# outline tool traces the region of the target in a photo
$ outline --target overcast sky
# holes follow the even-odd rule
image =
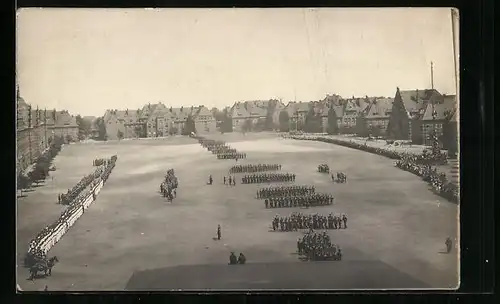
[[[434,87],[443,93],[455,94],[453,48],[450,10],[437,8],[425,9],[334,9],[168,9],[156,10],[134,9],[25,9],[18,12],[17,35],[17,65],[21,96],[35,107],[65,109],[75,114],[101,116],[107,108],[136,109],[149,102],[161,102],[174,107],[197,105],[224,107],[237,101],[276,98],[301,101],[320,100],[327,94],[335,93],[344,96],[394,96],[397,85],[402,89],[422,89],[431,87],[430,62],[434,61]]]

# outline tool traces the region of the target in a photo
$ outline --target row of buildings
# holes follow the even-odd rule
[[[18,172],[24,171],[30,164],[34,163],[44,150],[48,148],[55,136],[63,137],[67,141],[77,140],[78,136],[78,127],[75,116],[71,115],[67,110],[62,111],[33,109],[19,94],[19,89],[17,95],[16,131],[17,151],[17,168]]]
[[[273,100],[265,101],[236,102],[231,108],[230,115],[233,121],[233,128],[240,131],[246,120],[251,120],[254,124],[260,119],[264,119],[270,114],[272,117],[274,128],[278,130],[280,111],[288,112],[290,130],[298,129],[305,124],[306,118],[310,111],[321,118],[322,131],[327,133],[328,123],[328,113],[331,108],[335,111],[336,125],[340,133],[361,135],[372,133],[389,138],[401,140],[410,140],[416,144],[430,145],[428,134],[434,129],[441,136],[447,136],[446,128],[452,133],[457,130],[457,105],[456,96],[442,94],[435,89],[413,90],[401,90],[397,87],[395,97],[361,97],[343,98],[338,95],[327,95],[323,100],[306,102],[290,102],[286,105],[280,101]],[[268,109],[272,109],[273,113],[267,113]],[[457,137],[452,134],[451,137]]]
[[[289,129],[299,129],[305,125],[307,115],[311,111],[321,120],[321,132],[327,132],[329,111],[334,110],[337,130],[342,134],[349,134],[381,136],[399,140],[410,140],[416,144],[430,145],[429,133],[434,130],[442,139],[443,145],[449,142],[456,142],[457,132],[457,105],[456,96],[443,94],[434,89],[412,90],[401,90],[397,88],[394,97],[358,97],[344,98],[338,95],[327,95],[323,100],[304,102],[290,102],[286,104],[276,99],[237,102],[225,109],[232,122],[233,130],[237,132],[246,131],[249,124],[254,126],[272,120],[272,128],[279,129],[281,112],[287,112],[289,119]],[[137,110],[107,110],[103,117],[108,139],[147,137],[156,137],[177,134],[181,134],[189,115],[193,119],[198,133],[218,132],[215,112],[202,105],[189,107],[171,108],[160,102],[155,104],[148,104]]]
[[[184,107],[176,108],[168,107],[164,104],[160,102],[155,104],[148,104],[143,106],[142,109],[133,109],[119,110],[115,109],[106,111],[102,119],[105,126],[107,139],[135,138],[140,137],[159,137],[171,135],[181,134],[190,116],[194,121],[195,127],[198,133],[205,133],[216,132],[216,121],[212,112],[206,107],[202,105],[198,106]],[[93,132],[98,132],[98,126],[93,124]]]

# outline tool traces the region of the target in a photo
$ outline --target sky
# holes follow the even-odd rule
[[[41,108],[68,110],[76,115],[102,116],[106,109],[137,109],[148,103],[160,102],[173,107],[197,105],[222,108],[237,101],[279,99],[283,102],[321,100],[328,94],[337,94],[345,97],[394,96],[397,89],[420,89],[431,88],[430,63],[434,62],[434,87],[443,94],[456,94],[452,25],[450,8],[369,8],[347,9],[336,8],[306,9],[299,8],[257,9],[103,9],[27,8],[17,12],[17,77],[21,95],[28,103]]]

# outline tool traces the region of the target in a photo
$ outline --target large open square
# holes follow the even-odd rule
[[[155,140],[129,140],[72,144],[64,148],[53,162],[58,168],[44,184],[18,201],[18,284],[25,290],[42,290],[46,284],[50,290],[80,291],[91,290],[180,289],[311,288],[315,289],[382,288],[455,288],[458,283],[458,253],[456,248],[449,254],[444,253],[446,236],[457,239],[458,223],[458,206],[448,202],[428,190],[428,185],[415,175],[396,168],[390,159],[356,150],[320,142],[288,140],[269,133],[243,135],[235,133],[207,136],[212,139],[222,139],[248,156],[237,164],[282,163],[281,171],[297,174],[295,184],[314,185],[317,192],[333,193],[336,203],[326,207],[266,209],[262,200],[255,199],[257,189],[267,184],[242,185],[239,178],[236,187],[225,186],[222,181],[235,160],[219,160],[193,139],[181,136]],[[58,194],[73,186],[83,175],[92,172],[92,159],[118,155],[116,167],[94,203],[61,240],[47,253],[60,259],[49,277],[33,281],[26,280],[29,272],[21,265],[29,240],[42,228],[56,220],[63,207],[56,203]],[[270,232],[270,223],[276,213],[286,215],[295,211],[310,213],[346,213],[349,217],[348,229],[328,231],[332,240],[341,246],[344,254],[341,262],[301,262],[296,253],[296,241],[302,232]],[[159,194],[159,185],[168,168],[174,168],[179,180],[177,198],[169,202]],[[350,180],[345,184],[333,184],[328,175],[317,173],[317,165],[327,163],[334,172],[346,172]],[[247,265],[227,266],[230,251],[246,253]],[[214,240],[218,223],[222,228],[222,240]],[[214,185],[207,185],[209,175],[214,177]]]

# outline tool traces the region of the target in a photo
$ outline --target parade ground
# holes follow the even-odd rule
[[[327,143],[283,139],[274,134],[245,134],[208,134],[207,138],[225,140],[228,144],[247,155],[245,160],[219,160],[193,139],[185,137],[159,139],[77,143],[66,146],[54,160],[57,169],[45,183],[19,199],[17,215],[18,283],[23,290],[42,290],[46,284],[51,291],[219,289],[325,289],[456,288],[458,283],[458,254],[456,248],[446,255],[445,239],[449,236],[456,240],[458,228],[458,207],[428,190],[429,186],[418,177],[395,167],[392,160],[372,154]],[[118,155],[116,167],[94,203],[59,242],[49,251],[48,256],[57,256],[60,262],[52,269],[52,276],[32,281],[28,280],[28,270],[22,267],[22,259],[27,251],[29,240],[45,226],[55,221],[64,207],[57,204],[57,195],[72,187],[85,175],[93,171],[92,160],[109,156]],[[322,207],[266,209],[262,200],[255,199],[257,189],[268,184],[242,185],[240,177],[234,187],[224,185],[222,181],[232,165],[249,164],[282,164],[281,171],[297,174],[295,185],[314,185],[317,192],[332,193],[336,199],[334,205]],[[296,254],[297,240],[302,232],[271,232],[271,219],[278,213],[283,216],[292,212],[315,213],[347,213],[349,228],[328,231],[333,242],[342,248],[343,260],[335,262],[301,262]],[[159,194],[159,186],[168,168],[173,168],[179,180],[177,198],[169,202]],[[331,172],[345,172],[349,179],[347,184],[333,184],[328,174],[317,173],[317,166],[323,163],[329,164]],[[247,265],[228,266],[228,258],[231,251],[245,253]],[[218,223],[222,228],[222,240],[215,240]],[[209,175],[213,175],[214,185],[207,185]]]

